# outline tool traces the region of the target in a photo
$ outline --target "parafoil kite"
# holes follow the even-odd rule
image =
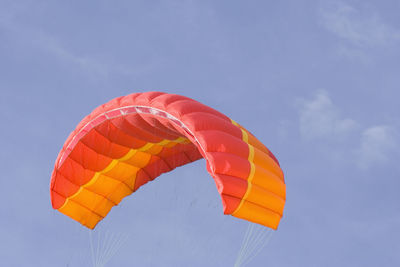
[[[123,198],[135,192],[143,185],[164,173],[202,158],[206,160],[207,170],[214,179],[222,200],[224,213],[275,229],[277,228],[283,213],[286,191],[283,173],[277,160],[267,148],[247,130],[223,114],[190,98],[179,95],[155,92],[133,94],[117,98],[100,106],[82,120],[66,141],[56,160],[51,179],[50,190],[52,207],[91,229],[108,214],[112,207],[119,204]]]

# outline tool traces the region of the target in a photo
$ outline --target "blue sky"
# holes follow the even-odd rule
[[[191,1],[187,0],[139,1],[58,1],[0,0],[0,118],[3,126],[0,135],[1,155],[0,256],[2,266],[90,266],[89,230],[50,208],[49,181],[56,157],[68,135],[82,118],[99,105],[119,96],[142,91],[161,91],[186,95],[223,112],[249,129],[276,154],[285,173],[287,186],[287,203],[281,224],[268,245],[249,266],[396,266],[400,264],[400,231],[399,159],[400,131],[399,89],[400,79],[400,3],[396,1]],[[116,207],[93,234],[95,239],[107,232],[129,236],[108,266],[232,266],[247,226],[245,222],[222,214],[222,207],[214,184],[202,160],[169,173],[147,185]]]

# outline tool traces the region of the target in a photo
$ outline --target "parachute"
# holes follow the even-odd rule
[[[222,200],[223,213],[277,230],[285,204],[286,191],[284,176],[277,159],[259,140],[242,126],[218,111],[187,97],[159,92],[133,93],[116,99],[100,106],[82,120],[67,139],[56,160],[50,183],[50,191],[52,207],[92,230],[108,214],[112,207],[119,204],[123,198],[135,192],[143,185],[164,173],[202,158],[206,160],[207,170],[214,180]]]

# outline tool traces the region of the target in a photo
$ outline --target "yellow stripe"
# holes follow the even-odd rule
[[[145,144],[143,147],[136,149],[143,152],[148,150],[156,144],[153,143],[149,143]]]
[[[122,157],[118,159],[120,160],[118,161],[123,161],[127,160],[136,154],[138,150],[132,149],[128,151],[129,152]]]
[[[250,162],[251,168],[249,176],[247,182],[248,182],[248,186],[246,192],[241,201],[241,204],[239,206],[245,201],[243,200],[246,200],[250,192],[252,187],[252,183],[251,182],[254,176],[255,170],[255,166],[253,162]]]
[[[64,203],[59,209],[60,210],[65,206],[66,206],[70,198],[71,199],[72,199],[78,195],[83,189],[88,187],[92,185],[96,182],[100,175],[100,174],[105,173],[111,170],[118,162],[118,160],[112,160],[110,164],[104,169],[98,172],[95,172],[95,173],[91,179],[84,185],[81,186],[77,192],[72,195],[68,197]],[[124,157],[128,154],[130,153],[128,152]]]
[[[92,185],[96,182],[101,173],[105,173],[109,171],[115,167],[120,161],[124,161],[130,158],[136,154],[138,150],[144,152],[156,145],[165,146],[171,143],[175,143],[176,144],[180,143],[184,143],[189,139],[182,137],[180,137],[174,140],[169,140],[165,139],[157,143],[148,143],[141,147],[142,148],[134,149],[130,149],[125,155],[120,158],[116,159],[113,159],[108,166],[106,166],[103,170],[96,172],[93,176],[86,184],[81,186],[77,192],[70,196],[66,198],[66,200],[64,203],[58,210],[61,210],[67,205],[68,201],[78,195],[83,189]]]
[[[253,163],[254,157],[254,147],[248,143],[248,135],[247,131],[238,124],[238,123],[231,119],[232,124],[233,124],[238,127],[239,127],[242,132],[242,140],[248,145],[249,149],[249,153],[248,160],[250,164],[250,171],[249,175],[247,179],[247,189],[238,206],[232,214],[233,216],[241,208],[244,202],[250,194],[252,186],[252,182],[255,172],[255,164]]]
[[[240,128],[240,126],[237,122],[232,119],[231,118],[231,123]]]
[[[248,143],[248,134],[246,129],[245,129],[241,126],[235,121],[231,119],[232,124],[233,124],[238,127],[239,127],[239,128],[242,132],[242,140],[247,143]]]
[[[246,131],[243,129],[241,129],[242,133],[242,138],[244,142],[248,143],[248,136],[247,131]],[[249,143],[249,147],[250,149],[250,145]],[[254,156],[254,152],[253,150],[253,154]]]

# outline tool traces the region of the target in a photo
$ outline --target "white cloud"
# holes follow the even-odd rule
[[[299,101],[299,128],[302,138],[308,141],[324,140],[339,141],[345,138],[349,141],[345,143],[335,142],[335,145],[329,153],[334,160],[336,154],[343,158],[347,157],[346,162],[352,162],[357,165],[360,169],[368,169],[373,166],[378,166],[390,162],[392,158],[400,156],[396,149],[398,146],[398,135],[395,127],[384,124],[380,125],[372,125],[361,128],[358,122],[341,114],[340,110],[332,101],[326,91],[319,91],[310,99],[303,99]]]
[[[347,134],[356,128],[357,124],[354,120],[347,118],[342,118],[338,109],[332,102],[328,95],[325,91],[318,91],[312,100],[301,100],[300,115],[300,131],[302,136],[307,139],[316,138],[322,138],[333,137]]]
[[[338,0],[337,2],[332,2],[328,5],[324,5],[320,10],[321,21],[324,27],[338,37],[350,44],[357,47],[366,47],[381,46],[400,41],[400,31],[385,23],[377,13],[371,9],[361,8],[363,7],[356,8]]]
[[[382,163],[389,161],[391,153],[397,145],[396,143],[395,132],[393,128],[385,125],[376,126],[370,127],[363,131],[361,137],[361,143],[359,149],[357,150],[358,158],[358,166],[364,169],[368,168],[371,164]]]

